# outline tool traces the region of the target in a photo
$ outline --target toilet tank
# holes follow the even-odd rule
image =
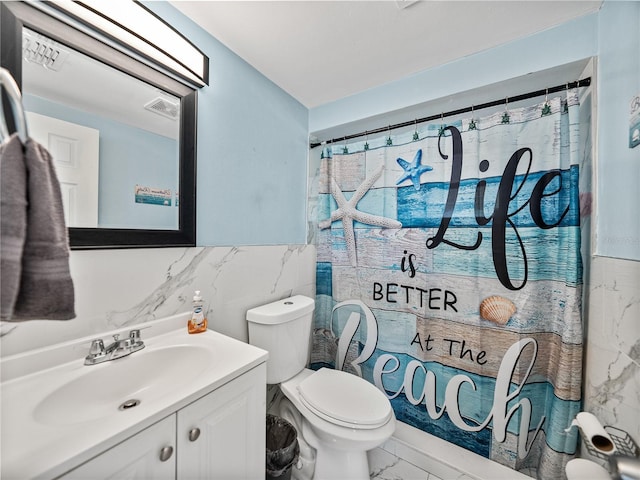
[[[297,295],[248,310],[246,316],[248,324],[249,343],[270,352],[267,362],[267,384],[278,384],[291,378],[304,369],[308,361],[311,336],[311,327],[315,300],[301,295]]]

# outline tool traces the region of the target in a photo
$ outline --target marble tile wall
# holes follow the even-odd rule
[[[245,314],[248,309],[295,293],[315,297],[315,247],[308,245],[213,247],[80,251],[71,252],[71,271],[74,282],[76,299],[76,319],[68,321],[34,321],[18,323],[1,323],[0,328],[0,345],[2,357],[57,343],[92,335],[190,310],[194,291],[199,289],[204,300],[210,328],[246,342],[247,334]]]
[[[590,263],[590,279],[588,280],[587,319],[584,380],[584,410],[593,413],[603,425],[609,425],[626,431],[636,443],[640,445],[640,262],[606,257],[593,256]]]
[[[0,347],[2,356],[10,355],[81,337],[88,336],[189,310],[194,290],[201,289],[211,328],[244,341],[248,338],[244,314],[249,308],[293,294],[315,295],[315,273],[316,251],[313,245],[279,246],[218,247],[84,251],[72,251],[71,268],[75,284],[77,318],[68,322],[38,321],[19,323],[3,323],[0,327]],[[640,443],[640,262],[592,256],[585,292],[587,334],[584,379],[585,410],[594,413],[603,424],[619,428],[629,433],[636,443]]]

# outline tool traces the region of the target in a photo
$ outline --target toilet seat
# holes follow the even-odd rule
[[[370,383],[359,377],[342,371],[322,368],[300,382],[298,389],[300,401],[313,413],[323,419],[334,424],[356,429],[372,429],[380,427],[389,421],[392,416],[392,411],[390,403],[383,393]]]

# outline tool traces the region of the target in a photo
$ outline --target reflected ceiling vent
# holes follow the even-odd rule
[[[27,30],[23,28],[23,57],[25,61],[37,64],[54,71],[59,71],[63,64],[69,55],[69,52],[60,48],[56,42],[48,38]]]
[[[158,97],[145,105],[144,108],[148,110],[168,118],[175,120],[179,117],[179,105],[171,102],[165,99]]]

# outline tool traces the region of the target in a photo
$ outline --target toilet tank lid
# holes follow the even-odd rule
[[[274,324],[285,323],[310,313],[313,311],[315,302],[311,298],[302,295],[298,295],[280,300],[248,310],[245,318],[250,322],[262,324]]]

